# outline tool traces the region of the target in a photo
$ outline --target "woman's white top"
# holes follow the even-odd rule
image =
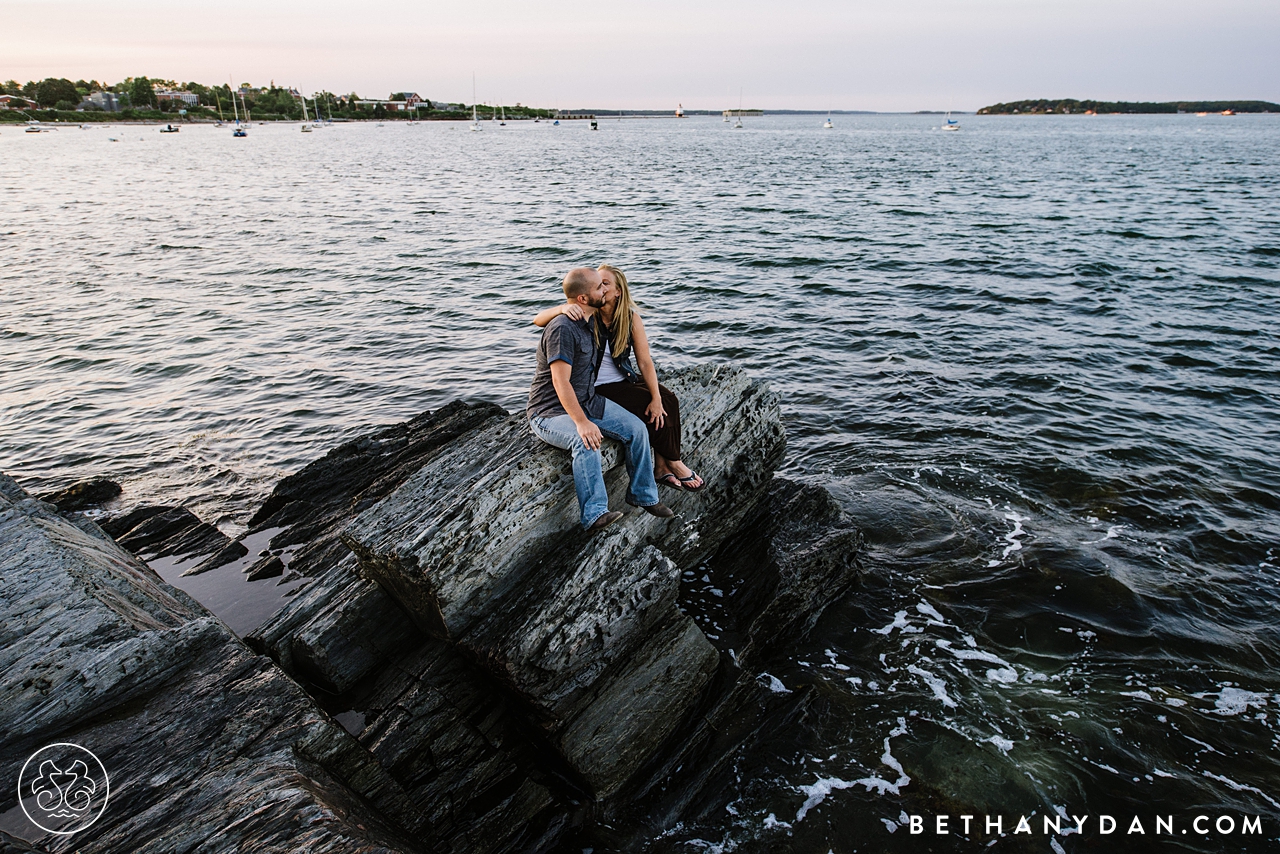
[[[627,377],[620,371],[613,360],[611,353],[611,342],[604,342],[605,351],[595,381],[596,386],[618,382],[626,381]]]

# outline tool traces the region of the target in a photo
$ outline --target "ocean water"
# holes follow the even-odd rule
[[[66,128],[38,135],[0,126],[0,467],[34,493],[103,473],[125,485],[121,503],[182,502],[235,535],[275,481],[347,438],[465,395],[521,409],[534,362],[533,312],[553,302],[566,268],[609,261],[629,272],[660,366],[729,359],[780,391],[790,443],[784,475],[827,485],[864,528],[869,544],[863,583],[828,610],[809,639],[769,664],[768,684],[807,699],[739,759],[722,803],[695,823],[638,830],[616,843],[653,851],[850,851],[1103,850],[1254,851],[1280,847],[1280,221],[1280,116],[964,117],[961,133],[941,133],[932,116],[838,116],[831,131],[816,116],[746,119],[741,131],[715,119],[519,123],[468,134],[465,124],[252,127],[246,140],[209,126],[161,136],[154,127]],[[1083,834],[1044,836],[1042,818],[1090,815]],[[694,572],[689,597],[716,607]],[[1097,834],[1100,813],[1118,818],[1115,835]],[[983,816],[1003,816],[1003,837],[983,830]],[[1155,816],[1172,817],[1174,833],[1156,836]],[[1242,836],[1243,818],[1256,816],[1263,832]],[[935,816],[950,815],[949,836],[935,835]],[[1023,814],[1036,832],[1014,833]],[[930,832],[912,836],[913,814]],[[965,835],[959,815],[978,816]]]

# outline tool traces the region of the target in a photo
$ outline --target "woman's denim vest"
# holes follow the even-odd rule
[[[644,383],[643,377],[632,366],[632,344],[629,339],[622,353],[616,357],[612,355],[612,330],[602,324],[605,334],[604,346],[606,351],[605,355],[612,359],[617,368],[631,383]]]

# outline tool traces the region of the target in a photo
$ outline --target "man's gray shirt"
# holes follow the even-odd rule
[[[555,361],[566,361],[571,367],[570,381],[578,401],[587,417],[597,419],[604,416],[605,400],[595,394],[594,385],[602,350],[596,346],[594,331],[595,317],[578,321],[559,314],[545,327],[537,351],[537,365],[529,396],[527,411],[528,417],[553,417],[567,414],[559,399],[552,380],[550,365]]]

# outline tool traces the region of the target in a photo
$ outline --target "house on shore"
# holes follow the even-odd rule
[[[16,109],[20,110],[33,109],[41,109],[36,101],[21,96],[13,95],[0,95],[0,109]]]
[[[107,112],[116,112],[120,110],[120,106],[118,96],[111,92],[100,91],[92,93],[79,103],[76,108],[77,111],[94,110],[99,110]]]
[[[199,99],[197,95],[189,92],[173,90],[161,90],[157,89],[155,95],[158,103],[178,101],[189,107],[197,106]]]

